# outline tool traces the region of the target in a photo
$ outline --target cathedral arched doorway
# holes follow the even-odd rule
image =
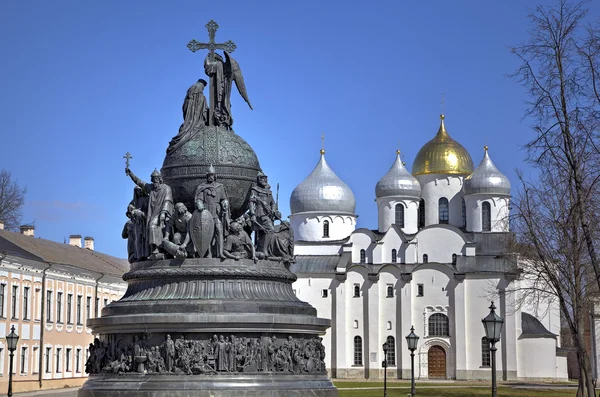
[[[446,352],[441,346],[435,345],[428,350],[428,378],[433,379],[446,379]]]

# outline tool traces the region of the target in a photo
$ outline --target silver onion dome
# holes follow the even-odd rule
[[[465,195],[478,194],[510,195],[510,181],[505,175],[498,170],[491,160],[488,153],[488,147],[486,145],[483,150],[485,150],[483,159],[479,165],[472,174],[465,178],[463,189]]]
[[[322,150],[320,160],[310,175],[293,190],[290,199],[290,209],[292,214],[303,212],[338,212],[354,214],[356,205],[354,194],[347,184],[342,181],[327,164],[324,155],[324,150]]]
[[[391,196],[405,196],[417,198],[420,198],[421,194],[421,186],[417,179],[410,174],[405,167],[400,157],[400,152],[396,151],[396,159],[389,171],[380,179],[376,185],[376,198]]]

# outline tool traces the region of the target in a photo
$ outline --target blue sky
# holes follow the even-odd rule
[[[542,4],[556,4],[556,1],[439,1],[413,2],[396,0],[360,2],[307,0],[300,2],[278,1],[119,1],[4,1],[0,14],[0,73],[3,77],[0,104],[3,149],[0,164],[28,188],[23,222],[35,222],[37,236],[57,241],[74,234],[94,236],[97,250],[126,258],[126,243],[120,236],[134,184],[125,176],[123,155],[128,151],[133,155],[131,170],[148,181],[152,169],[161,167],[166,147],[182,123],[181,106],[187,88],[203,75],[204,52],[192,54],[185,46],[192,39],[207,41],[205,23],[214,18],[218,23],[217,41],[233,40],[237,46],[234,56],[240,64],[254,111],[249,109],[235,91],[231,99],[236,132],[251,144],[272,186],[280,182],[280,207],[284,216],[289,214],[289,194],[316,166],[323,132],[329,165],[355,192],[359,227],[377,228],[374,186],[393,163],[398,140],[409,169],[419,148],[434,136],[438,128],[442,92],[445,97],[446,126],[451,136],[464,145],[478,165],[487,139],[493,161],[516,185],[515,168],[524,168],[522,145],[533,135],[524,119],[526,91],[507,76],[519,65],[508,49],[527,40],[529,8]],[[591,18],[600,17],[600,4],[588,3]]]

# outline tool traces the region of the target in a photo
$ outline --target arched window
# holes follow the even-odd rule
[[[387,286],[386,291],[386,297],[394,297],[393,284],[392,286],[391,284]]]
[[[391,254],[391,261],[392,263],[396,263],[397,261],[397,251],[396,249],[392,249]]]
[[[447,316],[441,313],[436,313],[429,316],[428,327],[429,332],[427,336],[449,336],[449,320]]]
[[[365,263],[366,261],[366,251],[363,249],[361,249],[360,252],[360,263]]]
[[[395,340],[393,336],[388,336],[386,340],[387,345],[388,343],[388,348],[386,352],[386,361],[388,366],[393,365],[391,366],[396,365],[395,362]]]
[[[421,199],[419,204],[418,215],[418,227],[421,228],[425,226],[425,200],[423,199]]]
[[[452,254],[452,265],[456,265],[457,258],[457,254],[453,253],[455,254]]]
[[[464,198],[461,198],[461,202],[462,218],[462,227],[465,228],[466,228],[466,204]]]
[[[396,204],[395,209],[395,224],[400,227],[404,229],[404,206],[401,204]]]
[[[360,288],[359,284],[355,284],[354,286],[354,290],[353,293],[354,291],[353,297],[360,297]]]
[[[423,254],[423,263],[428,263],[428,256],[427,254]]]
[[[323,237],[325,238],[329,238],[329,221],[327,220],[326,219],[323,223]]]
[[[491,231],[491,208],[490,203],[486,201],[482,203],[482,231]]]
[[[439,199],[438,209],[439,207],[439,223],[442,224],[448,224],[449,216],[448,199],[444,197],[443,197]]]
[[[362,353],[362,338],[359,336],[355,336],[354,341],[354,365],[361,365],[363,364]]]
[[[491,364],[490,347],[490,343],[488,339],[484,336],[481,341],[482,366],[490,366]]]

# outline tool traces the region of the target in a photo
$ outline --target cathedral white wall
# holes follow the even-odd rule
[[[299,278],[292,285],[297,297],[301,300],[310,303],[317,311],[317,316],[323,318],[332,319],[332,294],[337,291],[331,289],[333,281],[332,275],[319,275],[319,277],[313,277],[311,276]],[[332,344],[332,328],[329,328],[323,336],[323,343],[325,347],[326,355],[325,360],[326,368],[330,369],[332,362],[331,358]],[[323,290],[327,290],[327,296],[323,298]]]
[[[473,195],[465,196],[465,204],[467,217],[466,221],[466,230],[470,232],[482,232],[482,203],[486,201],[490,203],[491,217],[491,232],[509,232],[509,207],[510,199],[507,197],[501,197],[486,195],[478,195]]]
[[[368,377],[369,359],[369,345],[368,340],[370,332],[368,312],[368,307],[364,307],[368,300],[368,277],[365,269],[354,267],[355,270],[347,273],[345,284],[346,295],[345,300],[347,340],[344,347],[348,353],[344,356],[346,362],[338,361],[339,368],[346,368],[345,377]],[[362,365],[354,365],[354,337],[361,336],[363,345],[363,360]],[[354,285],[358,285],[360,289],[360,296],[354,297]]]
[[[351,235],[356,227],[356,216],[345,214],[334,214],[336,213],[322,214],[306,212],[290,215],[290,223],[293,230],[295,239],[301,241],[310,241],[314,242],[339,240],[344,239]],[[323,223],[326,219],[329,223],[329,237],[324,237],[324,228]]]
[[[303,242],[297,242],[294,246],[294,255],[335,255],[340,254],[341,244],[314,244]]]
[[[558,370],[555,349],[555,340],[551,338],[525,338],[518,341],[518,378],[535,378],[542,379],[555,378]]]
[[[452,254],[462,255],[464,250],[465,242],[463,236],[452,229],[444,225],[439,227],[433,228],[422,229],[416,236],[418,247],[417,263],[422,263],[424,254],[428,255],[428,262],[452,263]]]
[[[382,233],[386,232],[395,221],[395,209],[397,204],[400,204],[404,206],[404,226],[401,230],[407,234],[415,234],[418,230],[418,212],[419,200],[412,198],[397,196],[399,197],[386,197],[376,199],[378,210],[378,230]]]
[[[422,198],[425,202],[425,226],[439,223],[439,216],[438,209],[439,199],[443,197],[447,198],[449,203],[449,224],[453,225],[457,227],[462,227],[462,189],[464,176],[460,175],[455,176],[438,174],[428,174],[426,175],[420,175],[416,176],[422,187]]]
[[[363,248],[365,251],[365,263],[378,263],[374,262],[373,253],[376,247],[370,232],[363,229],[358,231],[351,236],[349,241],[352,243],[352,263],[360,263],[360,252]]]

